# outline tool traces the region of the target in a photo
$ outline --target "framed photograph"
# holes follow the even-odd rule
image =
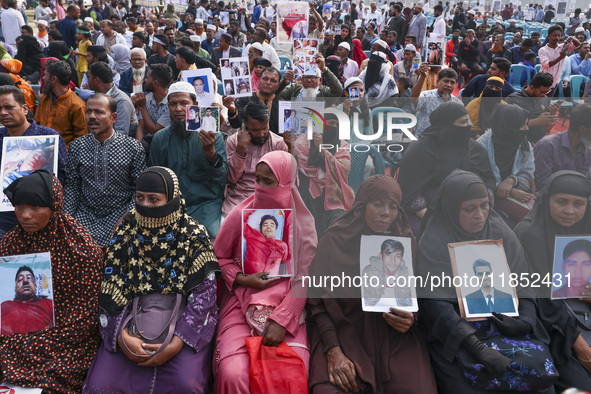
[[[410,280],[413,275],[412,259],[412,246],[410,238],[378,235],[369,236],[363,235],[361,239],[360,254],[360,273],[362,278],[368,278],[363,281],[361,289],[362,295],[362,310],[368,312],[390,312],[390,308],[394,308],[409,312],[418,312],[418,305],[414,280]]]
[[[188,106],[186,112],[186,129],[189,131],[199,131],[201,127],[200,116],[200,108],[197,106]]]
[[[280,43],[289,43],[295,39],[306,38],[308,34],[309,2],[301,1],[286,1],[277,3],[277,41]]]
[[[211,132],[220,132],[220,118],[219,107],[212,106],[210,107],[199,107],[200,123],[200,130]]]
[[[325,18],[330,19],[332,15],[332,5],[326,4],[323,5],[322,17]]]
[[[252,93],[251,74],[249,64],[248,57],[241,57],[239,58],[224,58],[220,59],[220,72],[224,89],[224,94],[235,98],[246,97],[250,97]]]
[[[515,288],[510,285],[510,270],[503,247],[502,241],[487,240],[483,241],[471,241],[448,244],[453,274],[456,277],[465,278],[456,289],[461,316],[470,321],[479,320],[484,320],[492,315],[492,312],[502,313],[508,316],[518,316],[518,301]]]
[[[219,14],[220,19],[220,23],[223,25],[228,25],[230,20],[228,11],[221,11]]]
[[[207,68],[202,69],[192,70],[185,70],[181,72],[181,80],[191,83],[195,89],[198,106],[211,106],[215,97],[217,87],[214,86],[214,77],[211,69]]]
[[[54,292],[52,287],[51,256],[49,252],[41,253],[0,257],[0,325],[1,335],[9,335],[17,333],[25,333],[47,329],[55,326],[54,311]]]
[[[44,169],[51,172],[56,175],[58,170],[59,144],[59,135],[52,136],[38,136],[6,137],[3,139],[2,154],[2,161],[0,165],[0,176],[2,180],[2,189],[6,188],[15,180],[30,174],[37,170]],[[2,193],[2,200],[0,203],[0,211],[14,211],[14,208],[6,196]]]
[[[294,271],[292,253],[292,209],[243,209],[242,214],[243,221],[242,234],[242,269],[245,274],[250,274],[262,272],[268,272],[267,277],[289,277],[293,275]]]
[[[552,276],[552,299],[581,298],[590,298],[581,296],[581,292],[589,292],[584,288],[590,284],[591,274],[591,236],[557,236],[555,239],[555,251]]]
[[[357,87],[350,87],[348,88],[349,98],[359,98],[359,88]]]

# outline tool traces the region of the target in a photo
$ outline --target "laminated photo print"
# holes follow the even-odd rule
[[[57,176],[58,167],[59,145],[59,136],[28,136],[5,138],[3,139],[1,168],[0,169],[0,177],[2,180],[2,190],[6,188],[15,180],[30,174],[37,170],[43,169],[49,171]],[[0,211],[14,211],[14,208],[6,196],[2,193],[2,200],[0,204]]]
[[[418,312],[418,304],[415,287],[416,283],[411,278],[413,274],[412,259],[412,244],[410,238],[404,237],[373,235],[362,235],[359,260],[360,266],[360,274],[362,278],[368,278],[363,280],[361,289],[362,299],[362,310],[368,312],[390,312],[390,307],[409,312]]]
[[[216,89],[214,82],[215,78],[210,68],[204,68],[206,69],[188,70],[181,71],[181,80],[188,82],[194,86],[196,95],[197,105],[202,106],[211,106],[215,97]]]
[[[279,101],[279,114],[280,114],[278,135],[282,135],[285,133],[300,134],[307,133],[311,127],[311,133],[322,133],[323,131],[322,122],[317,122],[318,115],[322,113],[324,109],[324,104],[320,102],[290,101]]]
[[[209,107],[199,107],[200,123],[200,129],[209,132],[220,132],[220,118],[219,107],[213,106]]]
[[[252,96],[251,74],[249,64],[248,57],[242,57],[238,58],[224,58],[220,59],[220,72],[225,95],[236,98]]]
[[[445,54],[445,48],[444,44],[443,39],[433,39],[429,38],[427,45],[427,49],[425,55],[425,60],[428,64],[433,65],[438,65],[442,66],[444,64]]]
[[[55,326],[54,311],[54,293],[52,285],[51,256],[49,252],[29,254],[14,256],[6,256],[0,257],[0,323],[1,335],[23,334],[30,332],[44,330]]]
[[[493,316],[493,312],[513,317],[518,316],[518,301],[515,286],[511,285],[511,272],[506,257],[502,240],[485,240],[481,241],[471,241],[448,244],[452,269],[454,277],[466,278],[455,287],[460,309],[460,315],[470,321],[485,320],[489,317]]]
[[[186,111],[186,129],[189,131],[199,131],[201,123],[200,120],[200,111],[199,106],[194,105],[187,107]]]
[[[292,252],[292,209],[243,209],[242,214],[243,223],[242,230],[242,271],[246,275],[263,272],[268,272],[267,277],[288,277],[293,276],[294,270]]]
[[[555,250],[552,276],[551,280],[552,286],[552,299],[591,298],[581,293],[590,293],[585,287],[591,283],[591,236],[557,236],[555,239]]]

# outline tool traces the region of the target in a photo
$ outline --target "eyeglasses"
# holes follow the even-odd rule
[[[305,80],[315,80],[319,78],[320,77],[314,76],[303,76],[302,79]]]

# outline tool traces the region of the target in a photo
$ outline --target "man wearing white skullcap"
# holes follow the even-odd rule
[[[208,52],[211,56],[213,52],[213,49],[218,47],[219,43],[219,39],[216,39],[216,35],[217,27],[212,24],[208,24],[206,30],[206,39],[201,41],[201,47]]]
[[[38,29],[38,33],[34,35],[37,40],[41,43],[42,43],[42,48],[47,46],[48,44],[48,34],[47,36],[48,23],[46,20],[42,19],[36,21]]]
[[[416,48],[413,44],[408,44],[404,49],[403,59],[394,65],[394,77],[396,81],[401,77],[405,77],[409,79],[410,83],[410,89],[418,81],[419,75],[415,70],[418,70],[419,63],[415,62],[414,60],[416,56]]]
[[[343,65],[343,74],[344,78],[349,78],[358,75],[359,71],[359,67],[357,63],[353,60],[348,57],[349,53],[351,50],[350,44],[345,41],[339,44],[337,48],[336,54],[340,58]]]
[[[150,147],[149,166],[164,166],[170,168],[178,177],[179,185],[186,203],[187,213],[207,228],[210,237],[215,237],[219,229],[222,206],[228,171],[225,146],[222,134],[218,132],[197,131],[186,131],[186,114],[188,106],[197,105],[194,86],[186,82],[175,82],[169,88],[167,98],[172,122],[170,126],[158,131],[154,136]]]

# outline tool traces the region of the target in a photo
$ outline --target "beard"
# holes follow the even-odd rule
[[[53,91],[53,86],[51,82],[52,81],[48,81],[43,87],[43,94],[50,95]]]
[[[301,92],[302,92],[302,97],[305,98],[316,98],[318,94],[319,90],[319,87],[315,87],[317,88],[303,88]]]
[[[192,133],[192,131],[187,131],[186,126],[186,122],[184,121],[177,120],[173,120],[170,126],[170,130],[171,134],[178,136],[184,139],[188,138]]]
[[[265,137],[251,138],[251,143],[256,146],[261,146],[265,144],[268,140],[270,135],[268,133]]]
[[[142,66],[144,67],[138,69],[134,68],[133,69],[133,80],[137,83],[143,82],[146,66]]]

